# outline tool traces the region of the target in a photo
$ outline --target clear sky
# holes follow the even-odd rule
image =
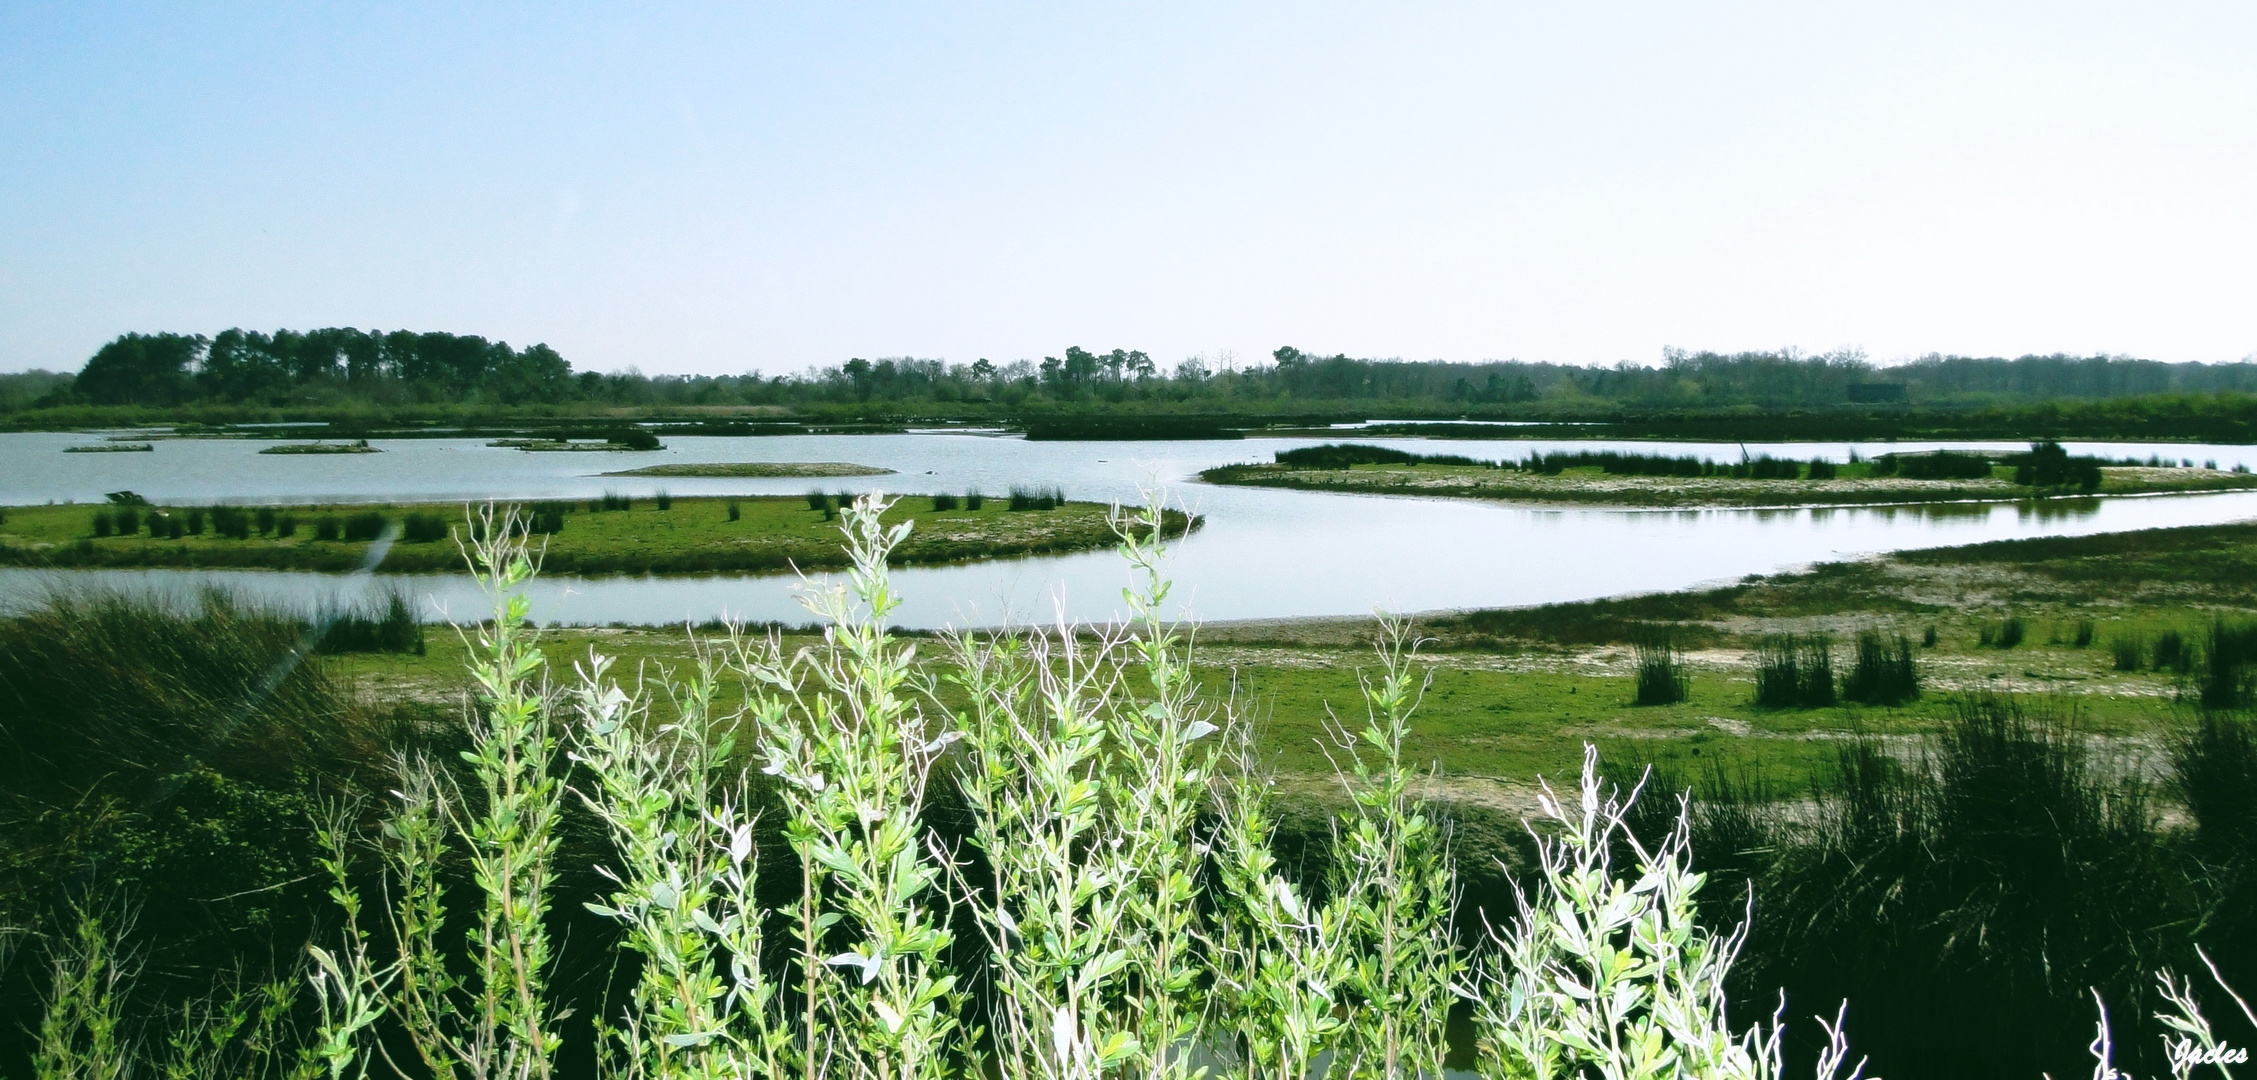
[[[727,373],[890,355],[1009,360],[1083,347],[1250,359],[1279,346],[1380,357],[1655,362],[1662,348],[1861,347],[1882,361],[1926,353],[2117,352],[2171,360],[2236,360],[2257,351],[2257,3],[2005,3],[955,4],[154,4],[0,3],[0,370],[73,367],[118,332],[339,325],[450,331],[554,345],[580,368]]]

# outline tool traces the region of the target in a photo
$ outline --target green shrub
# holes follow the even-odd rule
[[[92,535],[99,538],[111,536],[115,527],[115,521],[110,513],[103,511],[97,511],[92,518]]]
[[[737,501],[733,500],[727,503],[726,512],[727,520],[731,522],[739,521],[741,517],[741,508]]]
[[[370,511],[351,515],[343,520],[340,531],[343,540],[351,542],[364,542],[377,540],[384,532],[389,523],[387,518],[379,512]]]
[[[1979,646],[2004,650],[2015,648],[2025,640],[2027,629],[2026,621],[2018,616],[2011,616],[1995,624],[1986,624],[1978,629]]]
[[[1830,635],[1818,633],[1807,635],[1775,635],[1761,640],[1756,651],[1756,683],[1754,704],[1766,708],[1815,708],[1832,706],[1837,699],[1833,674]]]
[[[261,536],[276,531],[278,519],[277,511],[271,507],[258,507],[254,514],[254,519],[256,530]]]
[[[446,539],[450,532],[448,522],[438,515],[414,512],[404,518],[401,539],[409,543],[429,543]]]
[[[315,521],[314,539],[318,541],[333,542],[341,539],[343,532],[342,522],[338,518],[331,516],[323,516]]]
[[[1689,690],[1689,677],[1671,644],[1664,642],[1639,642],[1635,647],[1636,671],[1634,705],[1649,706],[1673,704],[1686,700]]]
[[[1877,630],[1868,629],[1858,633],[1852,669],[1842,683],[1842,696],[1851,701],[1875,705],[1902,705],[1917,699],[1920,694],[1920,679],[1910,640],[1900,635],[1888,640]]]

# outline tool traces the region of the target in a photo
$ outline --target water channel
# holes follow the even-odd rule
[[[1195,482],[1198,471],[1219,464],[1268,460],[1275,451],[1329,440],[1307,438],[1156,442],[1029,442],[1016,437],[956,431],[886,435],[671,438],[665,451],[629,454],[529,453],[472,440],[421,439],[378,442],[384,454],[260,456],[258,440],[166,440],[151,454],[61,454],[89,435],[0,434],[0,505],[100,501],[105,492],[130,489],[158,503],[326,503],[588,498],[610,491],[635,495],[802,494],[816,481],[606,477],[601,472],[667,462],[840,461],[894,469],[895,475],[820,481],[822,490],[922,494],[1056,485],[1076,499],[1133,501],[1153,481],[1206,522],[1171,555],[1177,613],[1205,621],[1349,615],[1522,605],[1678,588],[1876,552],[2039,535],[2070,535],[2257,518],[2257,493],[1856,508],[1644,510],[1541,506],[1216,487]],[[923,627],[1116,617],[1127,576],[1115,554],[1098,552],[897,571],[901,626]],[[464,575],[348,577],[294,572],[138,570],[60,572],[0,569],[0,609],[34,601],[48,589],[93,584],[188,598],[207,585],[303,607],[356,600],[389,588],[407,588],[426,617],[478,617],[485,605]],[[705,575],[690,577],[543,577],[530,590],[541,622],[662,624],[725,618],[802,623],[789,576]],[[1533,451],[1618,449],[1738,460],[1740,444],[1359,439],[1421,452],[1518,459]],[[2256,466],[2257,447],[2079,442],[2073,453]],[[1747,451],[1796,458],[1939,448],[2021,449],[2025,443],[1748,444]]]

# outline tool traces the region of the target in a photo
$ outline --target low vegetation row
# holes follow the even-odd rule
[[[2257,481],[2243,465],[2221,473],[2212,461],[2200,470],[2164,462],[2113,461],[2071,454],[2051,440],[2035,443],[2025,452],[1991,455],[1968,451],[1900,452],[1864,459],[1853,451],[1843,463],[1819,456],[1806,462],[1748,453],[1735,461],[1611,450],[1532,452],[1523,457],[1485,460],[1447,453],[1422,453],[1368,444],[1330,444],[1277,451],[1272,465],[1231,465],[1204,470],[1200,478],[1215,483],[1372,493],[1655,506],[1846,504],[1928,502],[2084,494],[2120,494],[2257,488]]]
[[[460,555],[446,539],[466,526],[460,507],[401,505],[338,507],[159,506],[122,491],[111,505],[96,508],[53,506],[11,508],[0,522],[0,562],[15,565],[69,567],[251,567],[333,571],[358,569],[387,534],[393,537],[375,568],[388,573],[441,572],[460,568]],[[776,572],[841,565],[830,524],[854,494],[812,492],[803,500],[778,496],[677,498],[662,491],[646,498],[613,493],[585,501],[543,501],[529,505],[517,528],[545,539],[547,567],[566,573]],[[891,509],[896,520],[921,522],[914,539],[892,551],[898,562],[928,564],[1084,550],[1112,542],[1104,505],[1072,502],[1059,488],[1020,485],[992,500],[978,494],[932,496]],[[1197,526],[1197,521],[1175,512],[1167,520],[1171,536]]]

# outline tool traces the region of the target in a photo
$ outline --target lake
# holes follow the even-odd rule
[[[1177,613],[1205,621],[1347,615],[1520,605],[1673,589],[1869,553],[2036,535],[2068,535],[2257,518],[2257,493],[1865,508],[1654,510],[1548,507],[1207,486],[1190,479],[1212,465],[1268,460],[1274,451],[1328,441],[1315,438],[1153,442],[1030,442],[1014,437],[956,431],[885,435],[671,438],[667,450],[647,453],[534,453],[445,439],[379,441],[381,455],[260,455],[258,440],[167,440],[152,453],[63,454],[61,448],[92,441],[81,434],[0,434],[0,504],[99,502],[105,492],[130,489],[158,502],[267,503],[586,498],[602,494],[797,494],[811,490],[923,494],[1058,485],[1075,499],[1134,501],[1155,480],[1207,524],[1175,547],[1171,561]],[[1100,552],[897,571],[901,626],[930,627],[1118,616],[1127,577],[1116,555]],[[543,578],[530,589],[541,622],[662,624],[718,618],[804,622],[787,576],[722,575],[673,578]],[[262,571],[44,571],[0,569],[0,604],[19,605],[58,585],[99,583],[186,598],[207,584],[306,607],[406,587],[426,616],[479,617],[485,605],[464,575],[355,577]],[[898,470],[896,475],[819,481],[605,477],[600,472],[656,464],[724,461],[844,461]],[[1739,444],[1356,439],[1418,451],[1519,458],[1532,451],[1617,449],[1738,459]],[[2069,443],[2071,453],[2180,459],[2257,466],[2257,447]],[[2021,449],[2026,443],[1748,444],[1747,451],[1797,458],[1940,448]]]

